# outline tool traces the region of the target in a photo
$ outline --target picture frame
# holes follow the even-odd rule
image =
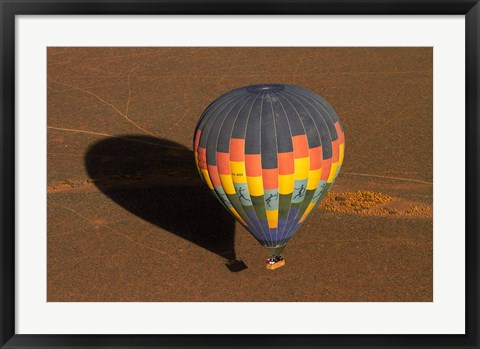
[[[186,348],[205,347],[275,347],[292,348],[315,347],[327,348],[331,347],[356,348],[379,347],[390,348],[405,347],[428,348],[432,347],[469,348],[479,348],[478,316],[479,312],[478,291],[478,280],[479,265],[477,253],[479,249],[478,234],[478,140],[480,136],[478,124],[480,95],[479,84],[480,8],[478,1],[435,0],[422,2],[405,0],[393,1],[378,0],[374,2],[354,1],[272,1],[242,2],[222,0],[213,2],[195,1],[111,1],[81,2],[40,0],[36,1],[2,1],[0,18],[2,23],[1,46],[1,73],[0,78],[2,85],[1,103],[2,117],[0,164],[1,170],[0,190],[2,194],[0,217],[2,228],[0,244],[1,248],[0,288],[1,302],[0,344],[2,348],[12,348],[27,347],[31,348],[110,347],[182,347]],[[57,334],[39,335],[15,333],[15,253],[15,186],[16,182],[15,155],[15,15],[149,15],[154,14],[241,15],[271,14],[322,15],[465,15],[466,70],[465,74],[466,86],[466,179],[466,243],[465,247],[466,259],[466,321],[465,335],[260,335],[65,335]]]

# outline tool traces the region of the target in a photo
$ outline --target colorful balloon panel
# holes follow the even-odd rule
[[[331,188],[343,162],[345,146],[344,133],[337,115],[333,109],[323,98],[308,90],[297,86],[272,84],[242,87],[226,93],[209,105],[202,115],[197,125],[194,137],[194,151],[196,164],[202,178],[218,199],[259,242],[275,252],[280,251]]]

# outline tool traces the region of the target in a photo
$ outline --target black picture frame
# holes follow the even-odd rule
[[[95,1],[83,0],[72,1],[60,0],[19,1],[9,0],[0,0],[1,42],[1,120],[0,181],[1,203],[0,217],[1,225],[0,246],[1,250],[0,325],[0,348],[64,348],[83,347],[87,348],[120,347],[125,348],[168,347],[197,348],[201,347],[292,348],[316,347],[329,348],[402,348],[479,348],[478,255],[480,248],[478,241],[478,181],[479,129],[478,124],[480,95],[479,90],[480,5],[477,0],[371,0],[367,1],[341,0],[250,0],[246,1],[220,0],[140,0]],[[466,15],[465,35],[466,41],[466,252],[466,335],[461,335],[86,335],[39,335],[15,334],[15,275],[14,271],[15,249],[15,15],[123,15],[128,14],[348,14],[409,15],[413,14],[432,15]],[[463,233],[460,227],[458,233]]]

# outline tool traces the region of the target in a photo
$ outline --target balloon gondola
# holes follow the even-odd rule
[[[343,130],[336,112],[324,98],[302,87],[280,84],[265,84],[240,87],[224,94],[211,103],[202,114],[196,126],[193,143],[196,165],[203,180],[223,206],[263,245],[269,249],[272,257],[266,260],[267,269],[275,269],[286,263],[281,254],[288,242],[315,207],[321,202],[332,186],[343,162],[345,142]]]

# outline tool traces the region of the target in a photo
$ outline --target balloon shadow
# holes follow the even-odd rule
[[[93,183],[112,200],[137,216],[197,245],[227,259],[226,265],[233,273],[248,268],[242,261],[237,260],[234,247],[235,221],[225,210],[202,181],[195,166],[193,152],[184,146],[168,140],[138,135],[125,135],[101,140],[90,147],[85,156],[85,167]]]

